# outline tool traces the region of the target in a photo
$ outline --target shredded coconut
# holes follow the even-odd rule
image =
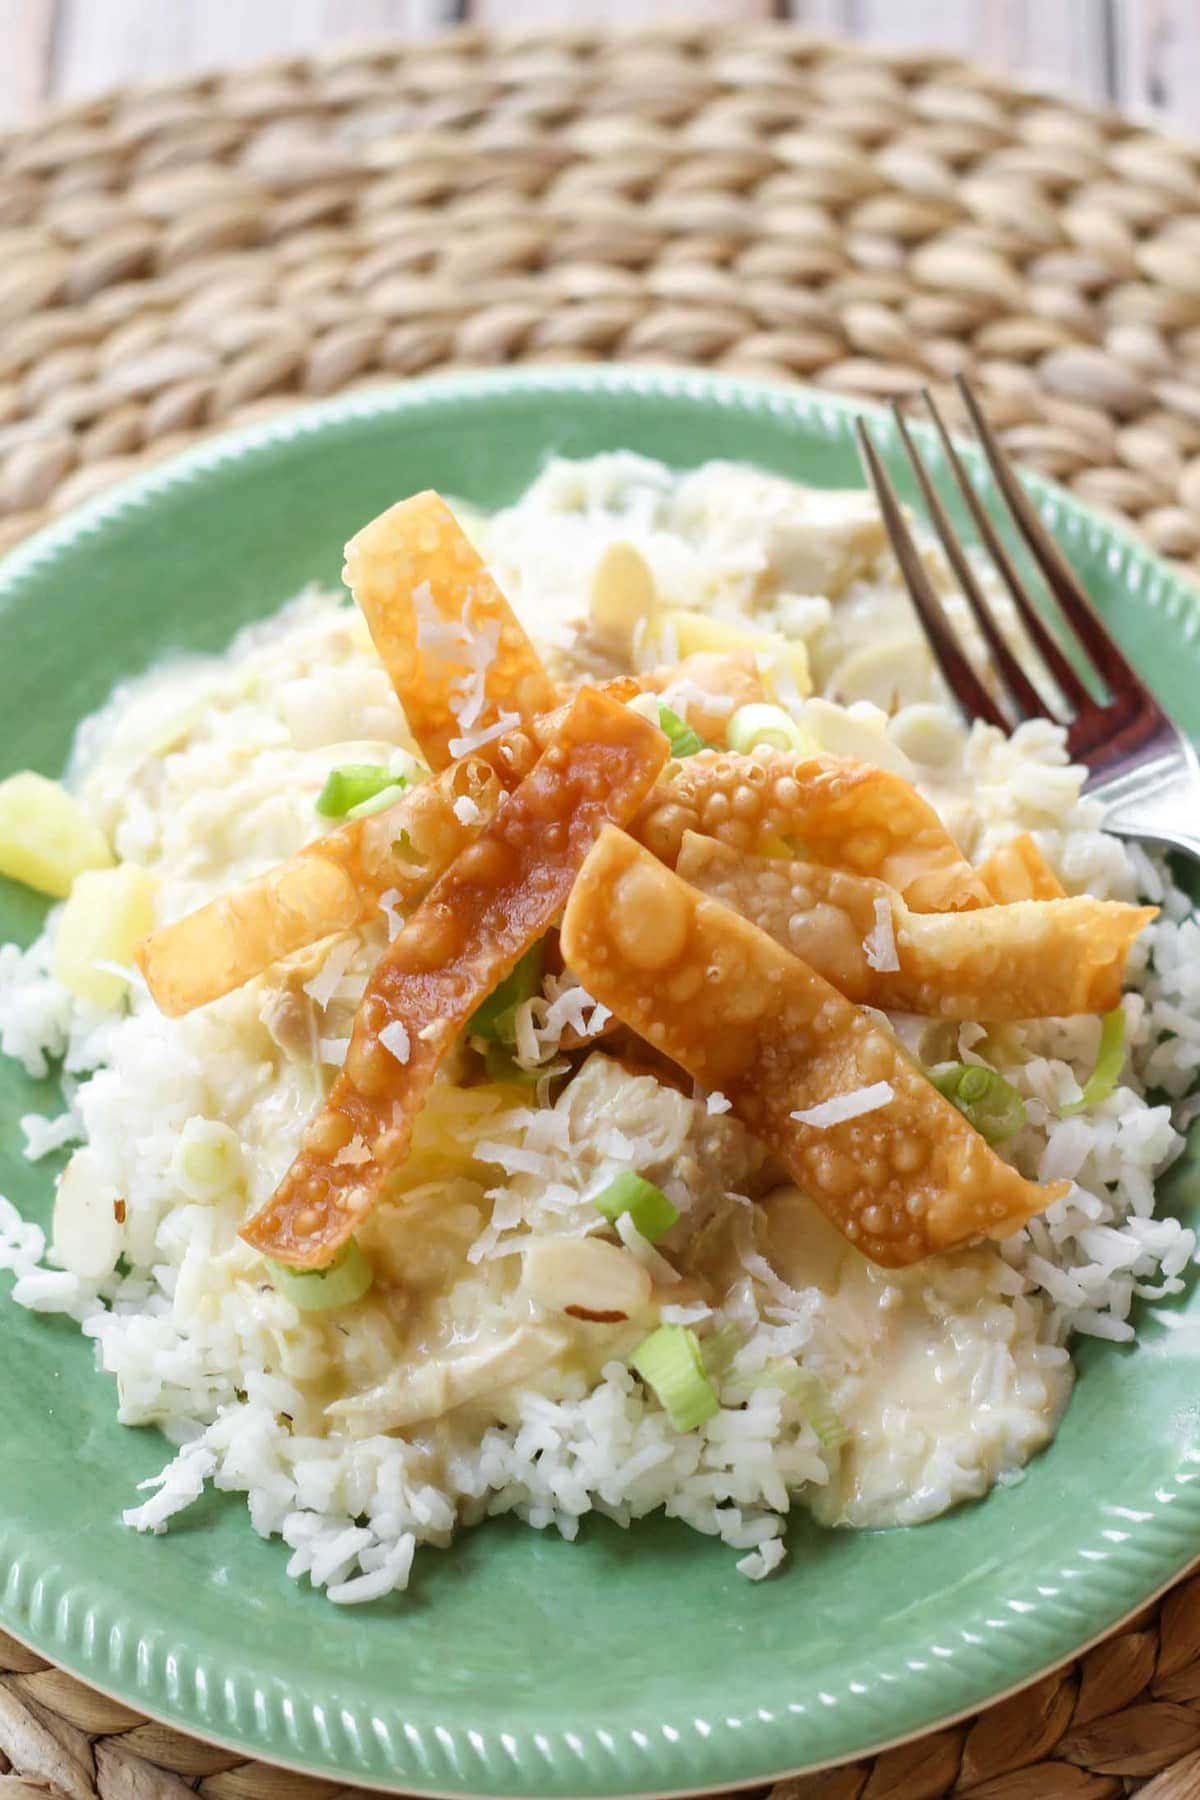
[[[465,826],[471,826],[480,823],[483,815],[477,803],[468,796],[464,795],[457,798],[453,803],[453,811],[459,822]]]
[[[881,897],[874,900],[875,924],[864,940],[863,947],[866,959],[871,968],[882,973],[900,969],[891,906],[887,898]]]
[[[348,935],[343,941],[332,945],[319,971],[307,982],[303,984],[304,990],[320,1008],[325,1009],[336,991],[358,947],[356,939]]]
[[[401,1021],[396,1020],[391,1022],[379,1032],[379,1041],[398,1064],[406,1064],[409,1060],[411,1049],[411,1041],[408,1031]]]
[[[793,1120],[817,1129],[825,1129],[886,1106],[894,1099],[894,1090],[889,1082],[881,1081],[832,1098],[811,1108],[794,1111],[789,1115]]]
[[[380,910],[384,913],[387,923],[388,941],[393,943],[404,927],[404,918],[398,910],[400,895],[398,888],[389,888],[380,895]]]

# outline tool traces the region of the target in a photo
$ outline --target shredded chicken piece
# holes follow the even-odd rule
[[[672,777],[655,789],[634,826],[635,836],[673,867],[687,830],[713,837],[739,851],[755,853],[801,850],[807,859],[888,882],[917,911],[951,911],[993,904],[992,894],[964,857],[932,806],[896,773],[850,759],[759,750],[748,756],[729,752],[701,753],[672,765]]]
[[[706,1090],[724,1092],[736,1113],[786,1165],[796,1182],[867,1257],[885,1266],[902,1266],[984,1236],[1003,1237],[1068,1191],[1066,1181],[1038,1187],[1005,1163],[930,1082],[894,1038],[804,963],[728,908],[698,893],[623,832],[608,827],[588,857],[572,892],[561,929],[564,955],[591,992],[655,1047],[674,1059]],[[886,1083],[893,1097],[885,1104],[822,1128],[806,1124],[794,1114]]]
[[[604,821],[631,817],[667,758],[667,740],[655,727],[610,698],[585,689],[575,699],[553,743],[519,787],[447,870],[392,944],[384,950],[364,992],[344,1065],[323,1108],[306,1130],[298,1155],[273,1197],[242,1229],[245,1239],[267,1255],[298,1267],[319,1267],[329,1262],[373,1205],[385,1177],[407,1154],[414,1122],[435,1073],[472,1011],[548,928],[564,905],[577,872]],[[410,1047],[407,1061],[398,1061],[380,1039],[394,1021],[404,1025]],[[338,1163],[338,1151],[357,1137],[372,1151],[366,1164]]]
[[[808,963],[850,1000],[888,1010],[989,1023],[1107,1011],[1119,1002],[1128,951],[1139,932],[1155,918],[1157,909],[1091,898],[1019,901],[960,913],[916,913],[886,884],[812,864],[746,857],[715,840],[686,834],[676,871],[699,890],[739,913]],[[880,906],[890,918],[896,956],[891,968],[870,956]]]

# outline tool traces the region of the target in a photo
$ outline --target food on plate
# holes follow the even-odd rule
[[[886,1010],[985,1023],[1108,1012],[1120,999],[1128,954],[1139,933],[1156,917],[1155,909],[1081,896],[1047,900],[1020,900],[962,912],[914,912],[888,884],[808,862],[748,857],[715,840],[688,832],[675,866],[685,881],[733,909],[811,965],[850,1000]]]
[[[719,1092],[851,1242],[883,1267],[903,1266],[985,1236],[1004,1237],[1068,1192],[1064,1182],[1041,1191],[991,1151],[982,1135],[946,1100],[886,1027],[868,1017],[810,965],[721,902],[707,897],[612,827],[602,834],[572,889],[563,922],[562,945],[568,963],[602,1004],[710,1091]]]
[[[1137,1297],[1170,1298],[1196,1250],[1192,1232],[1155,1209],[1155,1180],[1183,1142],[1172,1117],[1200,1068],[1196,923],[1164,864],[1103,834],[1055,726],[965,727],[947,703],[868,494],[826,494],[723,462],[682,473],[621,453],[548,467],[518,503],[488,518],[420,493],[363,526],[346,550],[353,601],[308,592],[214,658],[171,662],[129,682],[80,731],[64,786],[26,772],[0,783],[0,870],[58,900],[33,945],[0,947],[0,1046],[37,1078],[60,1067],[65,1110],[22,1120],[31,1158],[66,1150],[50,1236],[0,1203],[0,1256],[20,1305],[77,1319],[129,1425],[159,1425],[178,1448],[125,1516],[132,1528],[160,1532],[211,1483],[245,1493],[254,1529],[285,1540],[289,1572],[349,1605],[404,1589],[416,1549],[503,1510],[573,1538],[591,1511],[625,1524],[658,1508],[731,1547],[752,1580],[778,1569],[792,1507],[839,1528],[916,1524],[1021,1473],[1069,1404],[1074,1335],[1131,1339]],[[982,648],[954,595],[946,599],[983,669]]]
[[[598,828],[607,820],[630,817],[667,758],[663,733],[619,703],[582,688],[546,752],[472,842],[452,863],[379,958],[362,995],[345,1060],[323,1108],[305,1131],[297,1156],[275,1195],[242,1231],[246,1240],[278,1261],[319,1269],[343,1245],[379,1197],[387,1173],[405,1158],[414,1118],[439,1067],[472,1015],[555,923]]]

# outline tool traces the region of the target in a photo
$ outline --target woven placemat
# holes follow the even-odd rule
[[[212,431],[321,395],[442,367],[588,359],[697,362],[888,398],[970,371],[1013,453],[1134,524],[1158,551],[1200,572],[1200,152],[1107,115],[1023,91],[946,57],[892,57],[775,27],[675,27],[616,37],[587,32],[488,37],[467,31],[412,45],[391,44],[123,93],[59,111],[0,143],[0,547],[118,478]],[[1200,1577],[1066,1669],[977,1718],[871,1760],[776,1787],[773,1800],[1103,1800],[1137,1790],[1144,1800],[1200,1797]],[[91,1691],[0,1635],[0,1797],[55,1794],[75,1800],[329,1800],[349,1793],[203,1745]]]

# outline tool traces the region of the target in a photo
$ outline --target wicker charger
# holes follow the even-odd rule
[[[944,58],[887,56],[774,27],[680,27],[616,37],[589,32],[486,37],[468,31],[412,45],[386,45],[124,93],[59,111],[0,143],[0,548],[123,475],[208,433],[328,393],[449,366],[591,359],[696,362],[888,398],[970,371],[1013,452],[1134,525],[1158,551],[1200,572],[1200,151]],[[773,1800],[1104,1800],[1137,1790],[1143,1800],[1191,1800],[1200,1794],[1200,1576],[1070,1666],[974,1719],[849,1767],[777,1786]],[[350,1800],[350,1792],[208,1747],[96,1693],[0,1634],[0,1798],[51,1794],[77,1800]]]

